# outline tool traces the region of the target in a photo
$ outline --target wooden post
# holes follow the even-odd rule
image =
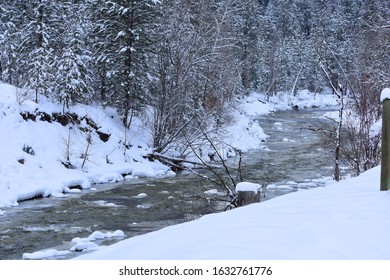
[[[237,206],[242,206],[247,205],[253,203],[260,202],[260,193],[261,185],[260,185],[256,183],[245,182],[241,182],[236,185],[236,191],[238,195],[237,200]]]
[[[390,98],[381,98],[383,103],[382,106],[382,143],[381,166],[381,183],[380,190],[385,191],[390,190]]]
[[[238,207],[241,206],[247,205],[253,203],[260,202],[260,192],[254,193],[256,192],[250,191],[239,191],[238,194],[237,205]]]

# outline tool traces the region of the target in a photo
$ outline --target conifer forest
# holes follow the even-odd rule
[[[343,124],[348,142],[359,144],[345,146],[344,155],[358,173],[378,164],[378,142],[367,136],[370,126],[381,118],[379,92],[390,83],[390,2],[381,0],[196,0],[29,0],[3,0],[0,4],[0,80],[17,87],[30,89],[37,103],[42,95],[62,105],[65,112],[72,104],[83,103],[114,107],[120,114],[124,125],[130,128],[133,116],[149,113],[153,116],[153,145],[156,152],[161,152],[184,131],[190,132],[196,127],[210,121],[216,124],[228,120],[230,102],[250,92],[262,92],[267,99],[281,92],[292,94],[304,89],[319,93],[328,88],[342,99],[344,95],[350,99],[347,106],[354,116],[354,123],[349,125],[346,113]],[[332,142],[342,147],[340,138]]]

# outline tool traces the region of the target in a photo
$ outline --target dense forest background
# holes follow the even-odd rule
[[[263,92],[266,99],[280,92],[287,92],[293,95],[303,88],[318,93],[327,87],[352,99],[351,109],[362,127],[347,137],[362,146],[361,141],[366,141],[368,146],[373,144],[367,130],[380,116],[380,91],[390,84],[390,2],[381,0],[228,0],[224,1],[212,0],[94,0],[2,0],[0,6],[0,80],[18,87],[32,90],[36,102],[43,95],[63,105],[65,112],[73,103],[82,102],[115,107],[121,115],[125,126],[130,127],[133,116],[141,113],[150,115],[154,146],[157,152],[163,152],[174,139],[185,132],[190,135],[206,121],[215,125],[227,120],[230,102],[252,91]],[[357,151],[350,159],[360,170],[378,164],[378,159],[368,153],[378,153],[377,146]],[[356,138],[365,131],[364,139]]]

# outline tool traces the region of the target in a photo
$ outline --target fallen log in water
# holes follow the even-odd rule
[[[177,157],[172,157],[158,153],[151,153],[153,154],[148,154],[147,157],[151,159],[156,159],[161,162],[177,170],[187,170],[188,166],[183,165],[185,164],[191,164],[200,168],[220,168],[223,166],[216,164],[212,164],[203,162],[199,162]]]

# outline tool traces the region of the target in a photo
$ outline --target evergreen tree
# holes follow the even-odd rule
[[[18,59],[21,70],[25,75],[23,78],[24,84],[35,91],[35,101],[38,102],[38,95],[41,94],[48,96],[53,87],[54,73],[52,64],[55,57],[55,52],[53,40],[56,38],[53,35],[61,30],[57,20],[53,17],[57,14],[55,7],[55,2],[44,0],[33,0],[28,2],[17,0],[16,6],[20,13],[23,20],[20,24],[21,44],[21,53]]]
[[[17,63],[17,59],[19,55],[19,48],[20,40],[19,42],[20,33],[17,27],[17,14],[14,6],[8,1],[6,1],[1,4],[0,9],[0,80],[14,85],[19,86],[19,80]]]
[[[137,1],[133,0],[127,1],[123,0],[107,1],[100,0],[90,2],[90,8],[93,14],[92,18],[95,34],[94,39],[95,57],[100,77],[100,83],[99,88],[101,97],[109,104],[118,108],[123,116],[123,121],[126,126],[129,126],[133,112],[138,110],[144,102],[146,91],[145,86],[147,79],[149,55],[152,47],[151,41],[154,30],[153,26],[154,22],[154,12],[156,1],[150,0],[145,0]]]
[[[92,61],[91,53],[87,47],[85,40],[87,36],[88,28],[85,23],[86,19],[82,14],[84,10],[82,4],[73,1],[63,2],[61,8],[63,16],[63,22],[66,28],[62,37],[62,47],[54,64],[58,71],[56,77],[57,91],[57,99],[62,102],[64,106],[68,108],[70,103],[86,101],[92,99],[93,91],[91,86],[92,76]]]
[[[241,61],[241,80],[244,91],[260,89],[259,78],[261,74],[259,71],[261,54],[264,50],[260,46],[259,42],[262,35],[261,22],[259,19],[263,14],[265,10],[265,6],[258,1],[252,0],[246,0],[244,1],[231,1],[232,8],[234,9],[232,15],[234,19],[234,27],[236,40],[239,51],[236,53]]]

